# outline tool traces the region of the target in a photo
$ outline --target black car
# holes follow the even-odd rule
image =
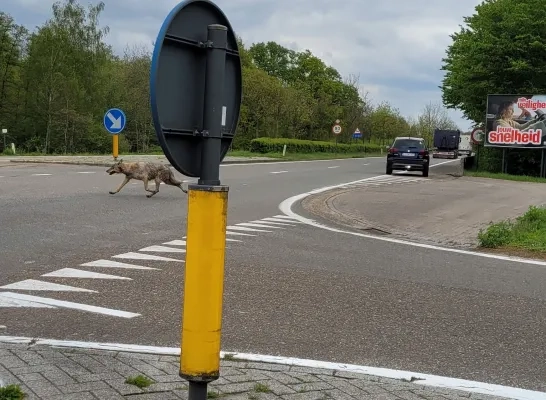
[[[430,159],[429,152],[422,138],[404,137],[396,137],[392,145],[388,150],[386,168],[386,174],[392,175],[393,170],[404,170],[408,171],[417,170],[421,170],[424,177],[428,177]]]

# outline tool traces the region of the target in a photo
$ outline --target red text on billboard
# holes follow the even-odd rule
[[[522,132],[517,129],[509,127],[498,127],[496,131],[490,131],[488,134],[488,142],[492,144],[498,144],[515,145],[513,144],[522,145],[527,145],[529,144],[540,145],[542,140],[542,129],[531,129],[526,132]]]
[[[535,101],[531,99],[527,99],[524,97],[522,97],[518,99],[517,104],[518,108],[523,109],[530,109],[535,111],[538,109],[546,109],[546,102],[536,101]]]

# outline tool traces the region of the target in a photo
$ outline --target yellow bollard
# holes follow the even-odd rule
[[[180,365],[180,376],[192,382],[210,382],[219,379],[224,275],[228,196],[229,186],[188,185],[188,206],[184,295]]]
[[[119,152],[119,136],[118,134],[114,134],[113,136],[112,134],[113,144],[113,158],[116,160],[118,158]]]

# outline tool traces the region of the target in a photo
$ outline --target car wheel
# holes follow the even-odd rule
[[[390,166],[387,164],[386,170],[386,174],[388,175],[392,175],[393,171],[392,166]]]

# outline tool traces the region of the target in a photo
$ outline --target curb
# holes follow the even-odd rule
[[[276,364],[330,370],[358,375],[364,375],[397,380],[427,387],[449,389],[472,393],[476,393],[518,400],[546,400],[546,392],[542,392],[488,383],[406,371],[383,368],[297,358],[224,351],[220,351],[220,359]],[[162,347],[126,344],[71,341],[48,339],[6,336],[0,336],[0,343],[28,345],[30,347],[37,345],[74,349],[113,351],[176,356],[180,355],[180,347]]]

